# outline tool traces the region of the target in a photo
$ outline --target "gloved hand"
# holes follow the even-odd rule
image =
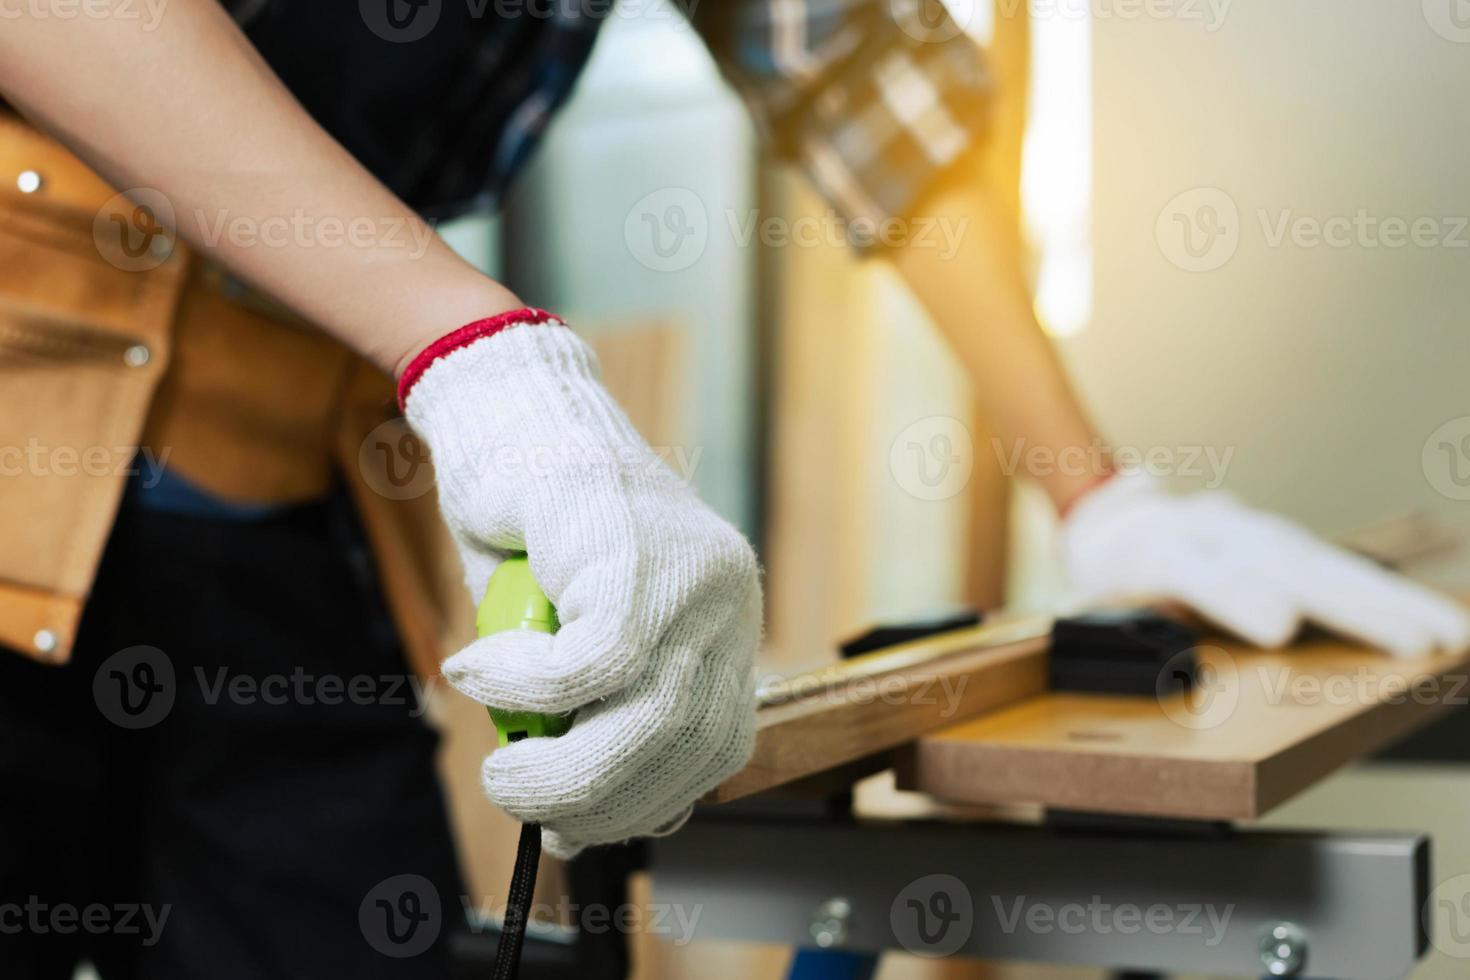
[[[544,848],[563,859],[590,845],[671,832],[684,823],[695,800],[742,767],[754,747],[753,659],[760,635],[761,598],[755,555],[740,533],[714,513],[656,457],[599,382],[594,354],[565,325],[541,311],[519,311],[465,327],[433,344],[408,367],[399,384],[408,420],[427,443],[436,469],[441,510],[460,552],[470,593],[479,602],[490,575],[509,550],[526,550],[539,585],[559,610],[560,630],[554,636],[519,630],[482,638],[445,662],[442,673],[457,690],[490,707],[548,713],[579,711],[570,732],[558,738],[535,738],[500,748],[487,758],[481,774],[487,795],[519,821],[542,823]]]
[[[1062,529],[1063,560],[1085,603],[1139,598],[1181,601],[1209,620],[1260,647],[1278,647],[1288,642],[1306,621],[1402,657],[1425,656],[1437,650],[1461,650],[1470,644],[1470,615],[1464,606],[1325,542],[1283,518],[1245,507],[1224,491],[1172,496],[1145,474],[1117,475],[1084,495],[1067,514]]]

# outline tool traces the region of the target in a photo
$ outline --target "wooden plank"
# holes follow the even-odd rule
[[[774,322],[769,326],[767,468],[762,556],[766,569],[766,662],[794,670],[811,652],[829,649],[837,638],[859,630],[866,606],[866,570],[871,566],[871,537],[864,533],[872,518],[869,474],[875,463],[866,445],[874,422],[870,383],[875,376],[875,321],[866,308],[865,268],[853,250],[837,248],[786,248],[772,266],[769,287]],[[782,170],[769,175],[767,202],[776,215],[794,223],[828,214],[827,206],[799,175]]]
[[[786,679],[774,687],[763,688],[756,747],[750,764],[707,797],[705,803],[725,802],[767,790],[894,748],[924,734],[1046,690],[1047,620],[1020,620],[946,634],[849,661],[817,673]]]
[[[1205,682],[1192,694],[1136,698],[1047,693],[922,738],[898,755],[898,786],[959,803],[1030,803],[1075,810],[1180,818],[1234,820],[1256,818],[1330,773],[1428,723],[1470,695],[1466,681],[1470,656],[1455,654],[1404,662],[1335,641],[1318,639],[1284,651],[1256,651],[1233,645],[1201,647]]]
[[[1368,735],[1375,741],[1356,751],[1356,757],[1432,719],[1419,709],[1377,719],[1382,731],[1366,726],[1320,744],[1303,740],[1288,752],[1275,742],[1281,757],[1269,765],[1233,757],[1230,744],[1216,744],[1228,753],[1202,774],[1196,759],[1177,761],[1154,754],[1078,759],[1071,750],[1080,745],[1126,742],[1129,731],[1144,745],[1179,734],[1156,700],[1059,695],[1018,704],[1045,691],[1051,618],[991,615],[981,627],[943,634],[788,677],[776,677],[761,686],[756,749],[747,767],[707,796],[705,802],[725,802],[778,787],[898,748],[921,736],[987,712],[997,712],[956,732],[991,734],[989,723],[998,717],[1060,750],[1046,755],[1033,745],[985,744],[979,753],[948,745],[949,732],[924,742],[925,772],[958,801],[987,803],[1040,802],[1086,809],[1097,790],[1087,781],[1073,785],[1075,769],[1107,765],[1114,808],[1124,808],[1142,782],[1153,784],[1146,796],[1165,799],[1159,811],[1187,817],[1198,798],[1204,817],[1219,810],[1219,799],[1236,800],[1251,786],[1273,805],[1300,789],[1293,774],[1335,769],[1351,739]],[[1389,680],[1394,663],[1375,653],[1338,644],[1321,644],[1298,651],[1271,653],[1216,647],[1201,648],[1206,671],[1231,667],[1256,673],[1272,664],[1329,671],[1350,657]],[[1385,564],[1400,565],[1444,546],[1444,535],[1422,521],[1394,521],[1360,533],[1359,540],[1342,542]],[[1035,787],[1056,779],[1055,793],[1071,802],[1053,802]],[[902,754],[897,758],[913,779],[915,756]],[[1249,720],[1230,730],[1257,736]],[[1262,698],[1247,691],[1238,694],[1242,705]],[[984,789],[969,785],[978,777]],[[983,775],[969,768],[984,765]]]

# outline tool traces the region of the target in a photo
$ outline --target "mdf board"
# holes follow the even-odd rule
[[[1257,651],[1231,645],[1200,647],[1201,681],[1193,692],[1139,698],[1050,692],[922,738],[898,755],[898,786],[955,802],[1000,804],[1025,803],[1070,810],[1172,818],[1240,821],[1256,818],[1338,769],[1419,728],[1470,696],[1470,657],[1461,653],[1405,662],[1330,640],[1314,640],[1283,651]]]

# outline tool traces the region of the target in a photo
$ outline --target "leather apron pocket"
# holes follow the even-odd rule
[[[136,449],[152,396],[169,358],[171,331],[188,257],[158,223],[147,192],[131,200],[118,195],[62,148],[9,115],[0,114],[0,643],[46,660],[65,660],[127,478],[137,464]]]

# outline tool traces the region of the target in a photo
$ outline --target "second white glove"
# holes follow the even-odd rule
[[[1470,644],[1470,613],[1460,604],[1322,540],[1284,518],[1248,508],[1223,491],[1171,496],[1144,474],[1117,475],[1081,498],[1063,522],[1062,543],[1066,566],[1083,602],[1161,599],[1181,601],[1211,621],[1256,645],[1275,648],[1288,642],[1306,621],[1402,657],[1424,656],[1439,650],[1460,651]]]

